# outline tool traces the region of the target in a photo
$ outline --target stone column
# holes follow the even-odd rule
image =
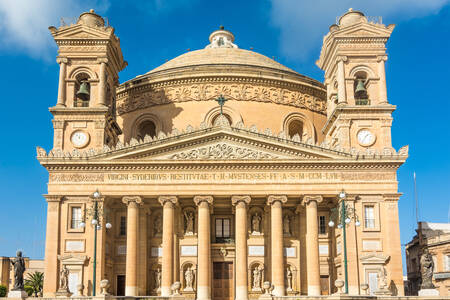
[[[336,59],[338,63],[337,77],[338,87],[338,104],[342,104],[347,103],[346,95],[346,91],[345,76],[344,62],[348,60],[346,56],[338,56]]]
[[[161,196],[157,199],[163,207],[163,235],[162,237],[163,243],[162,272],[161,277],[161,296],[165,297],[170,296],[171,292],[170,288],[173,282],[173,269],[174,261],[173,257],[174,251],[174,206],[178,200],[176,196]]]
[[[318,218],[317,209],[318,203],[322,202],[323,199],[322,196],[307,196],[309,195],[303,197],[303,203],[306,207],[306,223],[307,221],[306,230],[306,252],[308,295],[309,296],[318,296],[321,294],[320,281],[320,267],[319,254],[318,231]]]
[[[100,63],[99,82],[98,102],[99,106],[106,106],[106,64],[109,60],[106,58],[99,58],[98,61]]]
[[[247,251],[247,234],[248,230],[247,225],[247,207],[251,200],[251,196],[232,196],[232,205],[235,206],[235,238],[236,260],[236,285],[235,300],[248,300],[248,272]]]
[[[213,202],[213,196],[195,196],[194,201],[198,208],[198,239],[197,274],[197,300],[211,300],[211,257],[210,224],[210,206]]]
[[[48,206],[47,213],[46,240],[45,251],[44,274],[48,274],[44,277],[43,294],[45,298],[53,298],[58,288],[58,259],[60,240],[60,206],[61,196],[49,195],[44,195],[47,201]]]
[[[66,105],[66,71],[67,67],[68,59],[63,57],[59,57],[58,59],[57,57],[57,63],[60,64],[60,72],[59,76],[58,95],[57,102],[56,106],[60,106],[65,107]]]
[[[385,74],[385,61],[387,61],[387,55],[377,56],[378,65],[379,85],[379,104],[388,104],[387,97],[386,81]]]
[[[271,206],[271,280],[274,287],[273,294],[276,296],[285,296],[284,255],[283,243],[282,204],[287,202],[287,197],[279,195],[268,195],[267,205]]]
[[[138,289],[137,274],[138,270],[137,263],[138,237],[139,208],[139,205],[142,205],[142,201],[141,197],[137,196],[126,196],[122,198],[122,202],[127,205],[127,233],[126,256],[126,273],[125,296],[138,296]]]

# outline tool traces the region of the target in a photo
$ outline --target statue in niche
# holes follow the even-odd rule
[[[259,215],[257,211],[252,217],[252,233],[260,233],[260,224],[262,219],[260,215]]]
[[[159,235],[162,234],[162,220],[161,215],[159,215],[155,218],[154,223],[154,229],[155,235]]]
[[[286,235],[290,235],[291,231],[290,233],[290,221],[291,221],[289,216],[287,215],[284,216],[283,225],[283,233]]]
[[[161,286],[161,269],[158,267],[154,272],[155,288],[156,291],[159,291]]]
[[[287,267],[286,272],[286,279],[287,287],[287,291],[292,291],[292,272],[290,268],[291,267]]]
[[[68,281],[69,271],[65,265],[64,264],[60,272],[60,280],[59,282],[60,286],[59,290],[69,291],[68,290]]]
[[[184,291],[193,291],[194,275],[195,277],[194,271],[192,267],[193,266],[188,266],[184,274],[185,278],[186,285],[184,289]]]
[[[17,257],[12,260],[11,262],[14,268],[14,286],[12,290],[15,291],[23,291],[24,289],[24,281],[23,274],[25,270],[25,262],[22,256],[22,252],[17,250],[16,255]]]
[[[422,255],[420,259],[421,273],[422,281],[421,285],[421,289],[434,289],[435,287],[432,281],[434,265],[434,260],[433,262],[432,256],[429,252],[428,248],[425,248]]]
[[[185,220],[186,232],[185,230],[186,235],[193,235],[194,231],[194,213],[191,211],[188,212],[184,211]]]
[[[253,270],[253,275],[252,290],[257,290],[257,291],[261,290],[261,286],[262,274],[263,269],[262,267],[257,265]]]

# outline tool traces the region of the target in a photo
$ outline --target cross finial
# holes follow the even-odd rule
[[[223,115],[223,106],[227,100],[222,94],[221,94],[216,100],[220,106],[220,114]]]

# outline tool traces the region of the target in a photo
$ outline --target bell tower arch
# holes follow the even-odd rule
[[[114,33],[114,28],[105,25],[105,21],[101,16],[91,10],[80,15],[76,24],[64,25],[58,28],[51,26],[49,29],[58,47],[58,53],[57,62],[60,66],[57,104],[49,109],[53,115],[54,135],[54,142],[53,149],[58,150],[70,151],[77,149],[101,148],[105,145],[111,146],[116,144],[118,137],[122,132],[116,121],[116,88],[118,84],[118,73],[128,65],[123,59],[119,38]]]
[[[325,36],[319,60],[315,63],[325,72],[325,83],[327,90],[327,121],[323,129],[327,141],[334,145],[338,145],[343,148],[365,149],[370,148],[381,150],[392,147],[391,142],[391,135],[392,113],[396,107],[388,103],[386,90],[385,65],[387,58],[385,45],[396,25],[385,26],[377,19],[369,20],[362,12],[350,10],[340,17],[338,23],[331,25],[329,33]]]

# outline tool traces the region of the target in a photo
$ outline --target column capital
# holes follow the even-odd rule
[[[248,205],[251,201],[251,197],[247,195],[234,195],[231,197],[232,203],[232,205],[235,206],[240,202],[243,202]]]
[[[282,204],[287,202],[287,196],[285,195],[270,195],[267,197],[267,201],[266,204],[270,206],[271,205],[278,201],[280,201]]]
[[[386,55],[380,55],[378,56],[377,57],[377,62],[382,62],[380,61],[386,62],[388,60],[388,56]]]
[[[336,61],[339,62],[341,61],[346,62],[348,58],[347,56],[343,55],[339,55],[337,56],[336,57]]]
[[[100,63],[108,63],[108,58],[104,57],[99,57],[98,59],[97,57],[97,62]]]
[[[199,196],[194,196],[194,200],[193,198],[194,203],[198,206],[203,202],[206,202],[211,205],[213,204],[213,198],[212,196],[198,195]]]
[[[132,203],[134,203],[142,205],[143,203],[142,198],[139,196],[125,196],[122,198],[122,202],[128,206],[129,205]]]
[[[63,196],[59,195],[54,195],[44,194],[43,196],[46,200],[48,202],[61,202],[63,198]]]
[[[61,63],[67,64],[68,62],[68,58],[64,57],[57,57],[56,62],[59,64],[63,64]]]
[[[302,201],[302,205],[307,205],[311,202],[314,201],[318,203],[321,203],[323,201],[323,197],[320,195],[304,195]]]
[[[169,195],[158,196],[158,200],[163,207],[168,201],[174,205],[178,203],[178,199],[177,196]]]

